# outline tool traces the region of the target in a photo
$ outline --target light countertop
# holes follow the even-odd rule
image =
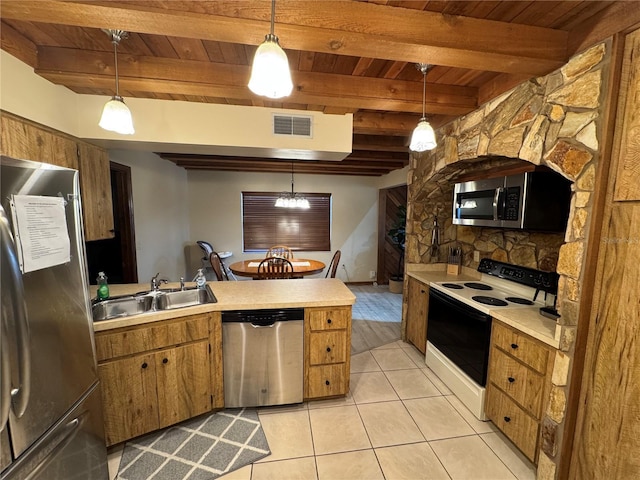
[[[318,307],[349,306],[355,304],[355,296],[340,279],[326,279],[266,280],[215,282],[207,282],[218,302],[179,309],[151,312],[127,317],[93,322],[94,332],[139,325],[147,323],[190,315],[229,310],[243,310],[275,308]],[[149,283],[143,284],[110,284],[109,289],[112,297],[140,292],[149,290]],[[165,288],[179,288],[179,283],[170,283],[161,287]],[[193,287],[193,283],[186,283],[187,287]]]
[[[538,306],[508,309],[491,309],[489,313],[494,318],[555,348],[559,347],[561,328],[556,321],[540,315]],[[458,276],[446,274],[446,264],[431,264],[427,265],[408,265],[407,270],[408,275],[426,284],[433,282],[441,282],[470,281],[480,279],[481,273],[468,268],[463,268],[463,272]]]

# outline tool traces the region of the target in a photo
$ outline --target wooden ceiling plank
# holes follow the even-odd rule
[[[592,17],[577,28],[570,31],[568,47],[569,53],[573,55],[605,39],[614,34],[630,28],[640,23],[640,9],[637,2],[629,1],[631,2],[615,2],[608,7],[601,11],[599,15]]]
[[[303,72],[311,72],[313,69],[313,65],[315,56],[314,52],[306,52],[300,52],[298,60],[297,70]]]
[[[402,62],[396,61],[391,63],[391,64],[384,75],[384,78],[391,79],[396,79],[398,76],[405,68],[408,64],[408,62]]]
[[[169,40],[166,36],[158,35],[140,35],[141,39],[150,51],[152,56],[155,56],[175,59],[179,58],[177,53]]]
[[[528,79],[527,76],[502,74],[494,78],[494,79],[484,83],[479,90],[478,102],[481,106],[486,102],[515,87]]]
[[[357,112],[353,118],[353,127],[354,133],[363,134],[382,134],[396,136],[405,136],[410,135],[420,119],[420,115],[403,114],[368,112]]]
[[[438,58],[438,64],[468,68],[534,75],[546,74],[562,65],[566,57],[566,32],[556,30],[461,17],[451,17],[425,12],[352,2],[327,2],[293,2],[279,21],[279,33],[283,47],[299,50],[414,62]],[[145,4],[123,6],[49,0],[31,1],[3,2],[3,18],[101,28],[116,24],[127,31],[239,43],[260,44],[263,40],[260,32],[266,29],[266,22],[153,8]],[[358,18],[359,22],[351,22],[351,18]]]
[[[366,72],[373,62],[374,58],[360,58],[357,63],[352,73],[353,76],[364,76]]]
[[[3,21],[0,30],[0,45],[3,51],[4,50],[28,65],[34,68],[37,64],[37,49],[36,45],[12,27],[4,22]]]
[[[187,60],[194,60],[204,62],[209,60],[207,52],[201,40],[197,39],[185,38],[169,37],[169,41],[178,55],[180,59]]]

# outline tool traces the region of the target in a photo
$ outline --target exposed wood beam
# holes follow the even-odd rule
[[[0,28],[1,48],[32,67],[35,67],[37,60],[37,48],[35,44],[7,24],[3,24]]]
[[[393,113],[361,112],[356,112],[353,117],[353,129],[355,134],[389,135],[394,136],[403,136],[405,137],[410,135],[420,119],[420,115]]]
[[[119,60],[120,87],[124,90],[193,95],[215,96],[239,99],[252,99],[256,96],[245,86],[250,75],[250,67],[246,66],[121,54]],[[314,103],[343,108],[421,112],[422,104],[422,89],[419,82],[372,78],[354,77],[347,75],[293,71],[294,90],[286,102],[307,104]],[[108,88],[114,86],[113,55],[109,52],[100,52],[54,47],[40,47],[38,51],[38,63],[36,73],[54,82],[73,87],[91,85],[97,88]],[[477,88],[429,83],[427,90],[426,107],[428,113],[455,115],[473,110],[477,105]]]
[[[501,74],[486,82],[479,88],[478,97],[478,104],[481,105],[490,100],[513,88],[529,79],[527,76],[511,74]]]
[[[428,61],[448,66],[529,75],[544,75],[561,66],[566,59],[567,33],[559,30],[463,17],[357,2],[291,2],[285,13],[279,12],[277,32],[284,47],[296,50],[375,58],[416,63]],[[133,32],[256,45],[262,42],[269,25],[268,21],[242,18],[244,10],[238,10],[235,18],[202,12],[192,12],[155,8],[143,2],[135,4],[63,2],[52,0],[26,1],[5,1],[2,6],[2,17],[9,19],[99,28],[118,28]],[[261,9],[262,18],[268,18],[268,5],[264,2],[241,2],[245,8]]]

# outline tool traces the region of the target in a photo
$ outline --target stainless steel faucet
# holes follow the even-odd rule
[[[164,278],[158,278],[159,274],[159,271],[151,280],[151,291],[159,291],[160,285],[164,283],[164,284],[168,284],[168,279]]]
[[[185,290],[185,284],[184,277],[180,277],[180,290],[183,291]]]

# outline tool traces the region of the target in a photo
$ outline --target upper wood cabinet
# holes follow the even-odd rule
[[[93,240],[113,238],[114,234],[114,221],[112,207],[112,200],[108,151],[85,143],[78,143],[78,156],[85,235],[85,240]]]
[[[79,170],[80,186],[86,241],[114,238],[114,229],[109,162],[108,154],[105,149],[83,142],[72,137],[5,112],[0,112],[1,130],[1,141],[0,152],[4,155],[16,158],[36,161]]]

